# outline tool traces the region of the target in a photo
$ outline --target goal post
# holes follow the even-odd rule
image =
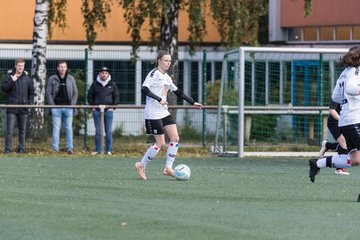
[[[224,154],[231,153],[243,158],[249,151],[262,152],[274,151],[278,152],[315,151],[323,139],[332,139],[326,128],[326,119],[328,115],[328,108],[331,97],[331,93],[338,76],[343,68],[337,64],[339,60],[348,49],[332,48],[317,48],[241,47],[235,50],[227,52],[224,56],[219,95],[219,105],[217,113],[217,129],[215,135],[214,150]],[[219,147],[220,142],[222,138],[222,147]]]

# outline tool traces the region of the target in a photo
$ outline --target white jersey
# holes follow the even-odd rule
[[[332,100],[337,103],[341,104],[341,109],[339,121],[339,127],[351,125],[360,123],[360,97],[359,93],[360,89],[360,69],[353,67],[348,67],[343,71],[338,79],[335,87],[332,94]]]
[[[170,76],[166,73],[162,73],[157,69],[153,69],[147,76],[145,80],[142,85],[148,88],[153,93],[161,98],[166,100],[167,95],[169,90],[172,91],[176,91],[178,88],[174,84]],[[162,105],[156,100],[150,97],[146,96],[146,104],[144,114],[145,119],[161,119],[169,115],[170,115],[167,105]]]

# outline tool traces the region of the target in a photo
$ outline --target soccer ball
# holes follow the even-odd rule
[[[174,175],[177,180],[185,181],[189,179],[191,174],[191,170],[190,169],[187,165],[183,164],[178,164],[174,169]]]

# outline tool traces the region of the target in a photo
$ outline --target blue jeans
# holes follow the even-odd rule
[[[113,115],[113,111],[105,111],[104,114],[104,127],[106,138],[106,152],[112,152],[112,129]],[[100,111],[96,110],[94,111],[93,112],[93,117],[96,131],[95,136],[95,142],[96,152],[100,153],[102,152],[101,137],[101,115]]]
[[[52,110],[51,108],[52,118],[52,126],[53,124],[52,133],[52,142],[53,150],[55,151],[59,151],[60,132],[62,119],[64,119],[64,125],[66,136],[66,145],[67,151],[72,151],[73,149],[73,131],[72,127],[73,117],[73,109],[65,108],[53,108]]]

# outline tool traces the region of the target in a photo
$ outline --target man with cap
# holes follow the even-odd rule
[[[111,80],[111,76],[108,67],[102,67],[95,81],[93,82],[88,91],[88,101],[89,105],[117,105],[119,101],[119,94],[118,89],[115,82]],[[104,127],[106,138],[106,148],[105,150],[106,154],[111,155],[112,153],[112,130],[113,114],[114,108],[105,108],[104,113]],[[93,155],[100,154],[103,152],[103,147],[101,143],[101,131],[102,127],[101,116],[100,108],[93,108],[93,117],[96,131],[95,136],[95,152],[93,152]]]

